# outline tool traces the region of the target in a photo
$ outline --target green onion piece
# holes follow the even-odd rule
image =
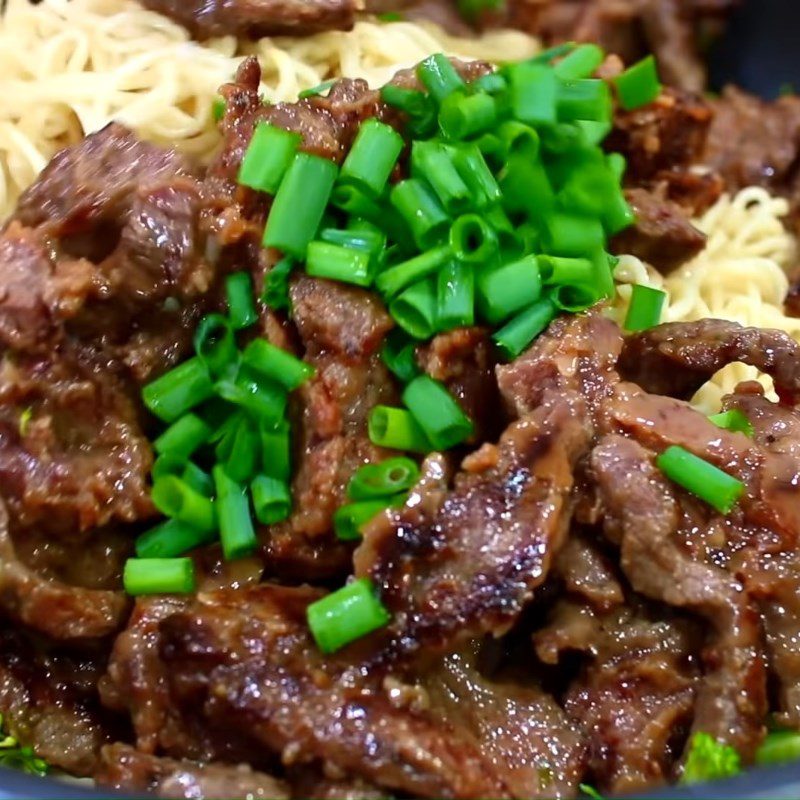
[[[545,330],[558,313],[558,309],[550,298],[544,297],[520,313],[494,334],[493,338],[499,351],[507,361],[511,361],[521,354],[541,332]]]
[[[224,118],[226,107],[226,103],[223,97],[217,96],[213,98],[211,106],[211,115],[214,122],[219,123]]]
[[[315,374],[315,368],[282,349],[275,346],[263,339],[254,339],[245,349],[242,356],[242,363],[253,371],[265,377],[282,385],[287,391],[292,392],[298,388]]]
[[[435,318],[437,330],[442,332],[474,324],[475,292],[475,277],[473,268],[466,264],[455,261],[442,268],[438,275],[437,282],[437,305]]]
[[[170,454],[166,454],[157,458],[154,463],[151,470],[151,476],[154,481],[160,478],[168,475],[181,476],[185,468],[187,462],[185,458]]]
[[[404,17],[400,12],[390,11],[392,12],[383,12],[376,15],[376,18],[380,21],[385,23],[398,22],[403,21]]]
[[[344,184],[339,184],[334,187],[331,197],[331,204],[337,208],[351,215],[362,217],[374,221],[379,220],[380,210],[379,204],[362,190],[354,185]]]
[[[618,183],[622,181],[627,167],[627,162],[625,156],[620,153],[608,153],[606,156],[606,162],[611,172],[614,176]]]
[[[427,251],[409,260],[387,269],[376,278],[375,284],[379,291],[386,296],[391,297],[397,294],[409,285],[429,277],[434,274],[447,262],[452,258],[452,252],[449,247],[445,245]]]
[[[195,331],[194,338],[194,347],[198,358],[211,375],[220,375],[233,366],[238,358],[238,352],[232,324],[228,318],[220,314],[213,313],[205,316],[201,319]]]
[[[289,480],[291,473],[291,440],[289,423],[283,419],[277,426],[273,427],[262,424],[259,429],[262,450],[261,457],[263,473],[267,476],[284,482]]]
[[[474,426],[444,385],[426,375],[421,375],[408,384],[403,393],[403,401],[435,449],[446,450],[468,439],[474,433]]]
[[[286,257],[277,262],[266,275],[262,300],[266,306],[274,310],[289,310],[291,306],[289,291],[289,278],[295,262],[290,258]]]
[[[621,191],[609,198],[603,213],[602,219],[603,225],[608,236],[612,236],[631,226],[635,221],[635,215],[633,211]]]
[[[331,79],[324,81],[319,84],[301,91],[297,94],[299,99],[304,99],[325,94],[336,83],[337,79]]]
[[[501,9],[504,4],[504,0],[457,0],[459,14],[466,20],[473,23],[478,22],[480,17],[484,12]]]
[[[493,128],[497,120],[497,105],[495,100],[491,95],[481,92],[470,95],[454,92],[444,99],[441,104],[438,117],[439,126],[442,133],[446,138],[457,141],[470,138]]]
[[[299,134],[262,122],[257,125],[241,163],[237,180],[241,184],[257,190],[274,194],[278,189],[296,153],[302,138]]]
[[[594,273],[594,266],[590,260],[581,258],[571,258],[552,256],[539,256],[537,260],[542,280],[544,285],[564,284],[588,284],[592,282]]]
[[[430,338],[436,330],[436,280],[431,278],[419,282],[407,288],[392,301],[389,306],[389,312],[398,325],[412,337],[422,340]]]
[[[534,159],[538,157],[540,145],[540,139],[536,130],[528,125],[510,119],[497,128],[497,135],[503,145],[506,158],[507,156],[519,154],[528,159]]]
[[[591,800],[605,800],[605,798],[601,795],[599,791],[589,784],[580,783],[578,787],[581,793],[581,797],[585,797]]]
[[[486,92],[490,94],[499,94],[505,92],[508,87],[506,79],[498,72],[492,72],[481,76],[470,83],[470,86],[473,90]]]
[[[125,591],[132,596],[159,594],[187,594],[196,591],[196,581],[194,564],[191,558],[130,558],[126,561],[123,573],[123,583]]]
[[[213,386],[207,368],[199,358],[192,358],[145,386],[142,391],[144,405],[157,417],[168,424],[174,422],[186,412],[210,398],[213,394]]]
[[[504,209],[511,214],[523,212],[533,219],[538,219],[551,212],[555,204],[555,195],[545,168],[540,161],[532,161],[521,154],[510,156],[507,166],[500,174],[501,201]]]
[[[578,45],[574,42],[566,42],[544,50],[529,60],[527,63],[544,64],[551,64],[554,60],[562,57],[573,51]]]
[[[387,104],[405,113],[412,119],[416,133],[424,134],[432,131],[436,123],[436,114],[435,105],[429,96],[418,90],[404,88],[393,84],[387,84],[381,90],[381,99]]]
[[[411,489],[419,479],[420,471],[418,465],[411,459],[404,457],[395,457],[376,464],[368,464],[358,469],[351,478],[347,490],[348,499],[359,501],[383,498]]]
[[[254,478],[251,484],[251,491],[256,518],[263,524],[270,525],[287,519],[291,512],[291,496],[289,487],[286,482],[264,475],[259,475]]]
[[[183,471],[179,474],[183,481],[194,490],[206,497],[212,497],[214,492],[213,480],[211,476],[191,461],[185,463]]]
[[[624,324],[625,331],[642,331],[660,324],[663,308],[667,297],[665,292],[646,286],[637,284],[633,286],[629,305]]]
[[[543,221],[542,234],[542,243],[547,253],[565,256],[585,256],[598,248],[602,248],[605,243],[605,235],[601,224],[595,218],[575,216],[563,213],[554,213],[546,216]]]
[[[256,379],[246,372],[242,372],[235,380],[223,379],[214,384],[214,389],[219,397],[252,413],[261,422],[276,424],[283,418],[287,400],[287,394],[283,387],[274,382]]]
[[[575,212],[580,215],[602,216],[613,195],[621,193],[619,182],[605,162],[583,164],[577,169],[573,167],[570,174],[565,180],[559,193],[559,202],[563,209],[570,212]]]
[[[390,192],[390,202],[406,222],[419,249],[426,250],[432,247],[441,237],[448,224],[447,213],[429,187],[421,181],[413,178],[397,183]]]
[[[601,64],[605,57],[603,50],[595,44],[582,44],[577,47],[557,63],[553,67],[555,74],[563,80],[572,80],[586,78],[592,75]]]
[[[263,242],[266,247],[272,247],[296,258],[303,259],[309,242],[314,238],[329,200],[338,171],[336,165],[329,160],[305,153],[297,153],[294,158],[275,197],[266,225]]]
[[[732,409],[708,417],[709,421],[718,427],[732,431],[742,433],[750,438],[754,436],[755,430],[752,424],[745,414],[740,409]]]
[[[557,100],[557,112],[559,121],[589,120],[594,121],[606,121],[612,117],[612,102],[608,85],[604,80],[596,79],[583,79],[579,80],[564,81],[559,88]]]
[[[531,255],[498,267],[491,267],[479,271],[477,275],[477,295],[478,309],[485,320],[494,325],[507,319],[539,299],[542,286],[538,262],[536,256]]]
[[[190,413],[185,415],[174,423],[156,439],[153,445],[156,452],[162,455],[167,453],[176,457],[187,459],[201,446],[207,442],[213,430],[198,416]]]
[[[500,201],[501,197],[501,192],[497,182],[478,147],[473,143],[462,143],[458,146],[453,148],[453,162],[460,176],[470,190],[474,205],[478,208],[484,208]]]
[[[260,454],[260,443],[253,425],[245,415],[239,414],[237,423],[228,430],[217,446],[215,453],[219,464],[225,467],[227,474],[234,480],[242,483],[250,479],[256,472]]]
[[[140,558],[171,558],[182,555],[195,548],[212,542],[216,537],[216,532],[201,532],[176,519],[170,519],[158,525],[136,538],[135,547],[136,555]]]
[[[373,261],[382,254],[386,244],[386,235],[378,230],[367,220],[362,220],[363,224],[370,225],[371,229],[351,230],[353,229],[344,230],[333,228],[325,228],[319,233],[321,241],[347,248],[360,250],[368,254]]]
[[[352,503],[342,506],[336,510],[333,517],[334,529],[337,538],[342,541],[356,541],[362,537],[362,527],[369,522],[376,516],[390,507],[389,498],[384,498],[376,500],[370,500]]]
[[[381,351],[381,358],[388,369],[400,380],[405,384],[410,381],[420,373],[415,354],[416,343],[410,339],[399,329],[393,329],[385,338]]]
[[[202,495],[190,487],[181,479],[173,475],[166,475],[155,480],[151,493],[153,503],[164,515],[181,521],[203,533],[211,533],[217,529],[217,521],[214,503],[208,498]]]
[[[713,465],[678,446],[671,446],[658,456],[657,464],[667,477],[707,503],[721,513],[726,514],[731,510],[744,492],[744,484],[739,480],[729,475]]]
[[[688,755],[685,761],[683,773],[680,780],[681,784],[688,784],[718,780],[736,775],[741,771],[741,759],[737,751],[731,746],[715,740],[712,736],[704,732],[696,732],[690,741]]]
[[[475,214],[466,214],[457,218],[452,224],[450,229],[449,240],[452,251],[456,259],[471,264],[484,264],[493,260],[498,250],[498,240],[493,229],[481,215]]]
[[[432,141],[414,141],[412,145],[411,163],[412,175],[416,178],[427,180],[447,212],[451,214],[458,214],[469,208],[472,199],[469,189],[460,176],[453,163],[453,149],[441,143]]]
[[[238,272],[228,276],[225,282],[229,313],[229,319],[234,330],[241,330],[250,326],[258,321],[258,313],[255,306],[252,278],[248,272]]]
[[[218,465],[213,468],[213,475],[217,492],[220,536],[224,558],[228,561],[250,556],[257,547],[257,540],[252,521],[247,494],[242,486],[229,477],[222,466]]]
[[[507,156],[507,146],[498,136],[493,133],[485,133],[476,139],[475,143],[481,153],[484,157],[494,168],[498,169],[502,167]]]
[[[440,52],[429,57],[419,64],[417,71],[418,78],[427,89],[435,102],[439,104],[449,95],[453,92],[464,88],[464,82],[447,57]]]
[[[500,205],[496,205],[483,212],[483,217],[490,226],[494,229],[502,256],[507,259],[522,256],[524,251],[523,239],[518,235],[517,231]]]
[[[432,447],[425,434],[410,412],[404,409],[378,405],[371,410],[368,421],[368,429],[369,437],[373,444],[392,449],[421,453],[427,453],[431,451]]]
[[[404,146],[403,138],[391,127],[371,117],[363,122],[341,169],[340,181],[352,181],[367,192],[376,197],[382,193]]]
[[[614,271],[619,260],[618,258],[607,253],[603,249],[599,249],[590,255],[594,268],[594,284],[597,288],[601,297],[608,299],[614,298],[615,294]]]
[[[561,310],[571,313],[577,313],[587,309],[599,301],[602,295],[598,287],[592,284],[566,284],[554,287],[550,294],[553,303]]]
[[[364,287],[369,286],[372,282],[371,259],[369,253],[359,249],[355,249],[320,241],[314,241],[309,244],[307,249],[306,272],[315,277],[325,278]]]
[[[627,110],[632,110],[653,102],[661,92],[662,87],[659,81],[656,62],[651,54],[628,69],[620,75],[613,79],[620,105]]]
[[[522,62],[508,67],[508,76],[510,87],[510,97],[512,114],[519,121],[533,125],[538,125],[556,122],[556,101],[558,90],[558,80],[554,71],[546,65],[529,62]]]
[[[596,121],[594,120],[577,120],[575,124],[582,132],[587,144],[592,145],[600,145],[606,138],[613,128],[613,119]]]
[[[768,733],[765,739],[756,752],[755,760],[758,765],[771,765],[787,763],[800,760],[800,733],[796,731],[784,730],[786,731],[775,731]]]

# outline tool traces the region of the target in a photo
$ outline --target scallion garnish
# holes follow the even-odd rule
[[[637,284],[632,287],[631,297],[623,328],[632,332],[645,330],[659,324],[666,299],[666,292],[646,286]]]
[[[154,594],[165,594],[170,593],[183,594],[195,591],[196,583],[194,564],[191,558],[131,558],[126,561],[123,573],[123,584],[126,592],[132,596]]]

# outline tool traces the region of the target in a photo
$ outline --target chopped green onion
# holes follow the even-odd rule
[[[758,765],[771,765],[788,763],[800,760],[800,733],[796,731],[786,730],[782,731],[771,731],[756,751],[755,760]]]
[[[215,392],[223,399],[251,412],[258,419],[268,423],[276,424],[283,416],[287,401],[287,397],[285,389],[275,382],[256,379],[244,371],[234,380],[225,379],[217,382],[214,386]]]
[[[285,129],[262,122],[257,125],[241,163],[238,175],[238,182],[253,189],[274,194],[278,189],[296,153],[302,138],[299,134]]]
[[[342,541],[356,541],[362,537],[362,528],[379,514],[388,509],[405,502],[405,495],[400,495],[399,498],[384,497],[380,499],[363,501],[348,504],[340,507],[334,514],[333,520],[334,524],[334,530],[338,539]]]
[[[505,326],[496,332],[492,337],[505,360],[511,361],[521,354],[541,332],[545,330],[558,313],[558,308],[548,296],[537,301],[508,322]]]
[[[406,222],[418,247],[422,250],[427,250],[439,240],[448,223],[447,213],[432,190],[422,181],[412,178],[396,184],[390,192],[390,202]]]
[[[185,415],[174,423],[156,439],[153,445],[156,452],[163,455],[167,453],[176,457],[187,459],[201,446],[207,442],[211,435],[212,431],[210,427],[196,415],[191,413]]]
[[[212,497],[214,492],[213,480],[209,474],[192,462],[187,461],[182,472],[180,472],[180,476],[185,483],[193,489],[204,496],[208,497]]]
[[[613,119],[606,120],[577,120],[575,123],[582,132],[587,143],[591,145],[599,145],[604,141],[613,128]]]
[[[577,313],[587,309],[599,301],[602,295],[598,287],[592,284],[566,284],[554,287],[550,293],[551,301],[561,310],[571,313]]]
[[[245,414],[236,415],[238,420],[226,433],[218,444],[215,452],[218,463],[225,467],[227,474],[234,480],[242,483],[250,479],[256,472],[260,454],[260,443],[253,425]]]
[[[636,216],[627,201],[623,193],[620,191],[615,193],[609,200],[604,211],[602,218],[603,225],[608,235],[612,236],[631,226],[635,222]]]
[[[584,256],[598,248],[602,248],[605,243],[605,238],[602,226],[596,219],[589,217],[582,217],[560,213],[556,213],[545,216],[542,232],[542,242],[545,249],[548,253],[564,256]]]
[[[453,92],[441,102],[438,118],[440,129],[445,138],[453,140],[461,140],[470,138],[486,131],[493,127],[497,120],[497,105],[495,99],[487,93],[481,92],[470,95],[466,95],[459,92]]]
[[[419,282],[407,288],[392,301],[389,306],[389,312],[398,325],[412,337],[422,340],[429,338],[436,331],[436,281],[431,278]]]
[[[474,90],[486,92],[490,94],[499,94],[505,92],[508,86],[506,79],[498,72],[492,72],[481,76],[475,80],[471,82],[470,86]]]
[[[527,159],[534,159],[538,157],[540,145],[540,138],[535,129],[522,123],[509,119],[497,128],[497,135],[503,146],[505,157],[518,154]]]
[[[437,282],[437,305],[435,317],[437,330],[448,331],[458,327],[474,325],[475,289],[475,280],[473,268],[466,264],[455,261],[442,268],[438,275]]]
[[[164,422],[172,423],[188,411],[213,396],[213,385],[207,369],[199,358],[191,358],[144,387],[142,391],[143,402],[152,413]]]
[[[666,293],[648,286],[637,284],[632,287],[631,299],[624,323],[625,331],[640,331],[648,329],[659,324],[666,299]]]
[[[295,262],[290,258],[286,257],[276,263],[266,274],[262,299],[266,306],[274,310],[289,310],[291,306],[289,294],[289,278]]]
[[[415,353],[416,343],[410,339],[399,329],[393,329],[385,338],[381,351],[381,358],[389,370],[400,380],[405,384],[421,373],[416,361]]]
[[[709,421],[718,427],[732,431],[742,433],[750,438],[754,436],[755,430],[753,425],[744,413],[738,409],[732,409],[708,417]]]
[[[530,255],[498,267],[485,268],[477,273],[477,300],[480,313],[490,324],[497,324],[532,304],[540,298],[542,285],[537,257]]]
[[[661,92],[661,85],[659,81],[656,62],[651,54],[613,79],[620,105],[627,110],[632,110],[648,104],[655,100]]]
[[[398,22],[403,21],[404,17],[400,12],[392,11],[388,12],[383,12],[376,15],[376,18],[380,21],[385,23]]]
[[[470,264],[484,264],[491,261],[497,253],[498,247],[498,241],[493,229],[481,215],[475,214],[465,214],[455,219],[450,228],[449,240],[452,251],[456,259]]]
[[[737,751],[731,746],[715,740],[712,736],[704,732],[697,732],[691,739],[680,782],[684,784],[688,784],[718,780],[736,775],[741,771],[741,760]]]
[[[333,653],[351,642],[368,634],[386,625],[390,619],[389,614],[377,596],[372,582],[366,578],[361,578],[309,605],[307,609],[307,618],[309,627],[319,649],[324,653]]]
[[[582,284],[591,283],[594,275],[594,267],[591,261],[581,258],[570,258],[544,255],[538,257],[537,261],[543,284],[547,285],[560,284]]]
[[[588,120],[593,121],[607,121],[612,115],[612,102],[608,85],[604,80],[596,79],[583,79],[563,82],[559,88],[557,99],[557,113],[560,121]]]
[[[449,95],[453,92],[464,88],[465,84],[447,56],[440,52],[429,57],[419,64],[417,68],[417,74],[421,82],[428,90],[432,98],[439,104]]]
[[[371,227],[370,229],[352,230],[342,230],[334,228],[325,228],[320,233],[320,239],[325,242],[347,248],[360,250],[368,254],[373,261],[381,255],[386,244],[386,236],[381,231]],[[366,224],[372,226],[368,221],[362,220]]]
[[[351,478],[347,490],[347,494],[350,499],[358,501],[384,498],[411,489],[419,479],[420,471],[416,463],[411,459],[404,457],[394,457],[376,464],[368,464],[358,469]]]
[[[573,51],[578,45],[574,42],[567,42],[545,49],[525,63],[546,64],[551,64],[554,60],[562,57]]]
[[[185,458],[171,454],[165,454],[156,459],[151,470],[151,476],[154,481],[160,478],[168,475],[181,476],[185,468],[187,462]]]
[[[157,509],[167,516],[178,520],[193,527],[203,533],[210,533],[217,529],[217,517],[214,504],[211,500],[190,487],[181,479],[173,475],[166,475],[155,480],[151,493],[152,500]]]
[[[369,253],[359,249],[350,248],[321,241],[314,241],[309,244],[307,251],[306,272],[310,275],[365,287],[369,286],[372,282],[371,258]]]
[[[246,272],[238,272],[228,276],[225,282],[230,321],[234,330],[241,330],[250,326],[258,321],[258,313],[255,306],[252,279],[250,274]]]
[[[259,429],[262,449],[261,458],[263,471],[266,476],[283,481],[288,481],[291,474],[291,444],[289,423],[283,420],[275,428],[262,424]]]
[[[371,117],[363,122],[341,169],[340,181],[352,181],[362,188],[376,197],[382,193],[404,146],[404,140],[393,128]]]
[[[483,216],[487,223],[494,229],[502,256],[507,259],[515,258],[521,256],[525,250],[523,240],[509,219],[506,213],[500,205],[496,205],[483,212]]]
[[[198,325],[194,335],[194,347],[198,358],[209,372],[213,375],[219,375],[235,365],[238,356],[238,352],[232,324],[228,318],[220,314],[215,313],[204,316]]]
[[[510,213],[523,212],[533,219],[538,219],[549,213],[555,205],[555,195],[545,168],[540,161],[532,161],[520,154],[510,156],[507,166],[500,174],[501,201],[504,209]]]
[[[589,784],[580,783],[578,787],[581,793],[582,797],[590,798],[590,800],[605,800],[605,798],[601,795],[599,791]]]
[[[368,431],[370,440],[376,445],[392,449],[421,453],[427,453],[431,451],[432,447],[425,434],[410,412],[404,409],[378,405],[371,410],[368,420]]]
[[[435,105],[429,96],[419,90],[409,89],[392,84],[387,84],[381,90],[381,99],[387,104],[405,113],[411,118],[416,134],[423,135],[432,131],[435,125],[436,119]]]
[[[187,594],[196,591],[196,578],[192,558],[130,558],[126,561],[123,573],[123,584],[126,592],[132,596],[173,593],[174,594]]]
[[[707,503],[721,513],[726,514],[732,509],[743,493],[745,488],[741,481],[729,475],[710,463],[696,456],[679,446],[671,446],[658,456],[657,464],[667,477]]]
[[[478,208],[484,208],[500,201],[502,194],[496,180],[478,147],[473,143],[462,143],[452,149],[454,166],[470,191],[474,205]]]
[[[314,238],[329,200],[338,171],[334,163],[326,159],[306,153],[297,153],[294,158],[275,197],[266,225],[263,242],[266,247],[272,247],[296,258],[303,259],[310,241]]]
[[[452,252],[449,246],[444,245],[427,251],[407,261],[387,269],[378,276],[375,282],[377,288],[386,296],[390,297],[395,295],[410,285],[433,275],[447,262],[452,258]]]
[[[291,496],[289,487],[286,482],[260,474],[252,480],[251,491],[256,518],[263,524],[270,525],[287,519],[291,512]]]
[[[457,0],[458,10],[461,16],[466,20],[473,23],[478,22],[480,15],[487,11],[497,10],[502,8],[505,0]]]
[[[337,81],[337,79],[330,79],[325,81],[324,81],[319,84],[301,91],[297,94],[299,99],[305,99],[322,95],[329,91]]]
[[[228,561],[250,556],[258,545],[252,521],[247,494],[242,486],[229,477],[222,466],[218,465],[213,468],[213,475],[217,492],[217,501],[220,535],[224,558]]]
[[[282,385],[289,393],[298,388],[315,374],[315,368],[282,349],[275,346],[263,339],[254,339],[245,349],[242,356],[242,363],[255,372]]]
[[[141,535],[136,539],[135,546],[136,555],[140,558],[171,558],[182,555],[195,548],[212,542],[216,537],[216,530],[210,533],[198,531],[185,523],[175,519],[170,519],[160,524]]]
[[[611,172],[614,176],[617,182],[621,182],[624,176],[627,166],[627,161],[624,155],[620,153],[608,153],[606,156],[606,162]]]
[[[581,44],[553,66],[554,73],[563,80],[572,80],[586,78],[592,75],[601,64],[605,56],[603,50],[595,44]]]
[[[224,118],[226,107],[226,103],[224,98],[220,96],[217,96],[213,98],[211,106],[211,115],[214,122],[219,123]]]
[[[446,450],[468,439],[474,433],[474,426],[453,397],[442,384],[426,375],[421,375],[407,385],[402,395],[403,401],[435,449]]]
[[[427,180],[447,212],[451,214],[457,214],[464,211],[470,206],[472,198],[469,189],[458,173],[453,163],[453,149],[439,142],[429,141],[414,141],[412,145],[411,165],[413,177]]]
[[[528,62],[522,62],[508,67],[508,76],[510,87],[511,110],[514,117],[521,122],[534,125],[552,123],[556,123],[556,101],[558,89],[558,80],[556,74],[549,66]]]

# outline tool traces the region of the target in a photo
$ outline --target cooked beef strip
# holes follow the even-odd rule
[[[609,613],[601,614],[579,602],[563,599],[557,604],[546,627],[535,633],[537,655],[547,663],[556,664],[562,655],[577,652],[586,654],[587,660],[578,677],[569,687],[564,698],[565,711],[585,728],[589,742],[589,780],[596,781],[603,792],[619,793],[636,792],[673,777],[674,764],[691,722],[698,676],[697,654],[701,637],[695,626],[658,608],[649,608],[637,599]]]
[[[606,507],[606,533],[621,545],[621,566],[634,589],[652,598],[680,608],[692,609],[704,617],[715,632],[715,637],[703,654],[706,672],[697,694],[693,730],[705,732],[735,747],[746,761],[751,761],[765,734],[764,723],[767,709],[765,672],[758,615],[754,606],[738,581],[719,568],[695,561],[676,542],[674,532],[681,524],[680,506],[666,480],[654,465],[648,451],[636,442],[619,435],[604,437],[592,453],[591,468]]]
[[[265,36],[284,35],[298,36],[331,30],[349,30],[353,27],[357,5],[356,0],[190,0],[142,0],[143,6],[168,16],[187,28],[193,36],[201,40],[223,36],[234,36],[238,38],[260,38]]]
[[[112,744],[102,749],[100,766],[93,776],[100,786],[131,792],[148,792],[158,797],[179,800],[213,800],[217,798],[251,798],[255,800],[289,800],[289,788],[284,782],[264,773],[252,770],[247,764],[232,765],[217,763],[202,764],[152,756],[124,744]]]
[[[789,404],[800,400],[800,345],[786,333],[777,330],[743,327],[737,323],[711,319],[705,319],[694,322],[679,322],[660,325],[627,337],[619,362],[620,370],[626,378],[634,381],[650,392],[688,399],[718,370],[730,363],[742,362],[756,367],[774,378],[778,395]]]
[[[293,800],[391,800],[391,793],[359,778],[329,778],[322,775],[316,770],[306,767],[302,767],[290,771],[290,780]]]

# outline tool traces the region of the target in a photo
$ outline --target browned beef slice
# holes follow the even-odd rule
[[[743,327],[737,323],[711,319],[704,319],[694,322],[680,322],[663,324],[628,337],[619,360],[619,368],[624,377],[637,383],[650,392],[688,399],[718,370],[730,363],[741,362],[754,366],[773,377],[779,394],[786,402],[793,403],[800,399],[800,345],[787,334],[777,330]]]
[[[280,755],[284,766],[324,764],[397,791],[423,797],[481,798],[510,796],[498,768],[484,755],[469,731],[461,730],[428,711],[404,705],[392,690],[396,683],[383,684],[381,672],[368,673],[354,658],[359,646],[334,656],[322,656],[310,638],[306,622],[306,606],[323,595],[318,590],[264,585],[246,590],[202,595],[161,623],[161,656],[173,698],[202,710],[207,730],[229,732],[233,727],[254,737],[264,748]]]
[[[356,575],[373,578],[387,607],[396,615],[392,631],[401,650],[427,646],[447,646],[458,640],[487,632],[499,635],[509,629],[547,574],[554,557],[562,543],[572,515],[573,468],[589,446],[587,430],[564,399],[557,398],[511,425],[501,437],[498,446],[486,445],[464,462],[464,470],[455,477],[453,491],[447,492],[447,474],[440,459],[428,460],[426,475],[403,508],[374,520],[364,532],[364,541],[355,554]]]
[[[147,489],[147,476],[152,460],[150,445],[139,427],[137,412],[113,375],[78,364],[77,357],[53,362],[46,358],[24,357],[6,353],[0,362],[0,495],[7,501],[13,530],[36,526],[73,540],[112,520],[131,522],[150,517],[154,512]]]
[[[354,0],[209,0],[143,0],[143,5],[168,16],[184,26],[196,37],[202,39],[230,35],[240,38],[280,35],[306,35],[329,30],[350,30],[354,23],[357,4]]]
[[[703,654],[706,673],[698,691],[692,730],[705,732],[736,747],[745,760],[751,760],[764,735],[764,720],[767,709],[765,673],[758,613],[740,582],[716,566],[696,561],[680,547],[676,532],[682,524],[680,505],[667,481],[656,467],[648,451],[632,440],[615,434],[603,439],[592,453],[592,470],[606,508],[606,528],[609,536],[621,542],[621,566],[634,589],[656,600],[694,611],[705,618],[715,634]]]
[[[94,777],[101,786],[129,792],[148,792],[158,797],[179,800],[213,800],[217,798],[262,798],[266,800],[286,800],[290,797],[289,788],[284,782],[262,772],[255,771],[246,764],[235,765],[218,763],[201,764],[189,761],[155,757],[144,753],[124,744],[113,744],[103,748],[99,768]]]
[[[624,598],[623,590],[610,559],[600,548],[589,532],[579,532],[573,529],[570,536],[555,561],[554,572],[563,582],[565,590],[572,595],[581,596],[593,609],[604,612],[622,604]]]
[[[579,602],[562,600],[555,607],[548,625],[535,635],[537,654],[547,663],[556,664],[562,653],[574,652],[585,653],[589,659],[576,679],[567,690],[564,702],[566,712],[584,727],[589,740],[589,767],[591,780],[597,782],[602,790],[614,793],[635,792],[672,779],[675,761],[691,720],[698,675],[696,659],[700,637],[692,625],[659,609],[653,611],[637,601],[601,615]]]
[[[326,778],[317,770],[307,767],[302,767],[291,771],[289,778],[292,789],[292,797],[298,800],[390,800],[391,792],[380,788],[359,778]]]
[[[687,212],[674,202],[646,189],[635,188],[625,190],[625,195],[636,217],[635,224],[613,238],[612,251],[621,254],[632,254],[657,268],[663,273],[671,271],[696,255],[705,247],[706,236],[692,225]]]
[[[95,767],[101,746],[113,736],[119,735],[120,721],[99,707],[95,690],[105,656],[104,649],[98,648],[73,653],[44,648],[41,641],[30,640],[18,631],[5,626],[0,632],[0,711],[3,715],[4,727],[24,745],[33,747],[37,755],[43,758],[52,766],[78,776],[89,776]]]
[[[472,440],[479,442],[495,439],[502,428],[502,418],[497,412],[499,398],[494,370],[495,365],[494,350],[489,331],[481,328],[459,328],[437,336],[429,343],[418,350],[417,357],[421,368],[432,377],[442,382],[457,400],[466,414],[474,423],[476,432]]]

